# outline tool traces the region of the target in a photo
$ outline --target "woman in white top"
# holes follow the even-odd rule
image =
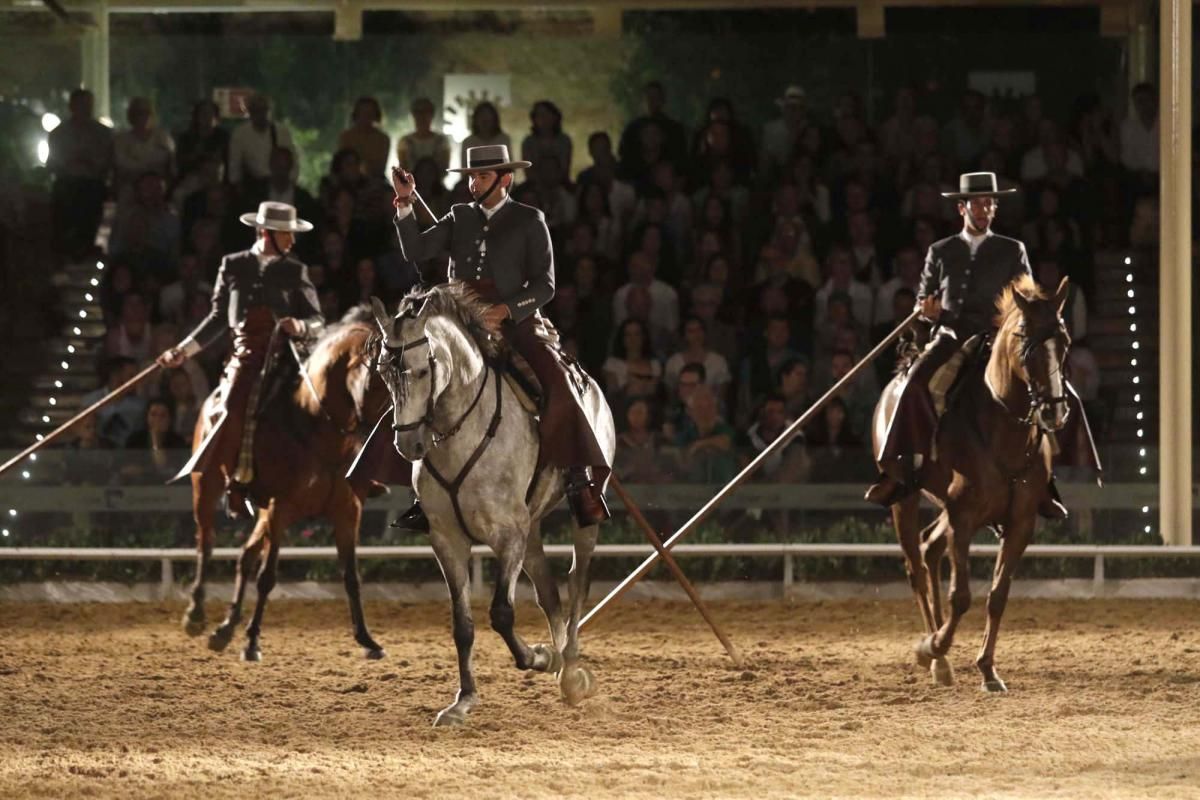
[[[728,363],[723,356],[709,349],[707,345],[707,329],[705,323],[698,316],[687,316],[681,326],[682,349],[668,359],[665,366],[664,377],[668,390],[673,393],[683,367],[690,363],[699,363],[705,367],[705,383],[714,389],[719,397],[723,397],[731,379]]]
[[[630,318],[619,327],[613,343],[612,354],[605,362],[603,368],[607,390],[610,397],[659,396],[662,388],[662,366],[652,353],[649,332],[642,321]]]
[[[134,185],[139,177],[148,172],[156,173],[169,183],[173,179],[174,167],[175,145],[170,134],[155,124],[153,109],[149,100],[143,97],[135,97],[128,103],[127,118],[131,128],[114,135],[113,146],[115,173],[115,186],[118,204],[125,204],[133,199]]]
[[[467,152],[469,148],[487,145],[503,145],[511,149],[511,140],[508,134],[502,130],[499,112],[491,102],[483,101],[476,105],[472,113],[471,122],[471,134],[462,142],[460,158],[460,164],[464,165],[468,163]]]

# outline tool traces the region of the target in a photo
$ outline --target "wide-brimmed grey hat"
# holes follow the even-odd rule
[[[995,173],[989,172],[978,172],[960,174],[959,185],[959,192],[943,192],[942,196],[951,199],[964,199],[972,197],[992,196],[1015,193],[1017,188],[999,189]]]
[[[779,107],[788,106],[797,106],[805,104],[806,94],[803,88],[797,85],[791,85],[786,88],[782,96],[774,101]]]
[[[298,218],[296,207],[286,203],[270,201],[265,201],[259,204],[257,213],[251,212],[240,215],[240,221],[247,226],[277,231],[283,231],[299,233],[311,231],[314,227],[312,223]]]
[[[532,166],[531,162],[522,160],[511,162],[507,145],[484,145],[467,148],[467,164],[459,168],[449,169],[448,172],[467,173],[485,171],[495,171],[524,169]]]

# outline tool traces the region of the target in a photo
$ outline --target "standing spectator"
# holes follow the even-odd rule
[[[623,175],[635,183],[644,183],[649,181],[651,169],[658,160],[667,160],[679,165],[685,162],[687,142],[683,125],[666,114],[666,95],[662,84],[656,80],[645,84],[643,96],[645,113],[628,124],[622,133],[618,147],[618,156]]]
[[[99,436],[116,447],[124,447],[129,437],[144,426],[145,401],[134,392],[130,392],[99,409],[95,414]],[[134,377],[137,370],[137,361],[126,356],[109,355],[101,366],[101,374],[105,384],[82,397],[81,406],[87,407],[109,394]]]
[[[115,172],[114,187],[118,205],[126,204],[134,199],[136,181],[145,173],[154,172],[168,182],[173,178],[175,145],[169,133],[155,124],[153,109],[149,100],[143,97],[136,97],[129,101],[126,115],[130,128],[116,134],[113,138],[113,147]]]
[[[559,166],[565,183],[570,181],[572,158],[572,141],[562,130],[562,113],[554,103],[548,100],[542,100],[535,103],[530,112],[531,132],[524,139],[521,146],[522,160],[529,161],[536,165],[545,160],[554,159]]]
[[[806,130],[809,126],[805,108],[806,100],[805,92],[802,87],[793,85],[786,88],[782,96],[775,101],[781,112],[780,118],[767,123],[763,130],[761,149],[760,173],[764,180],[769,180],[774,176],[781,174],[783,166],[791,161]]]
[[[1152,190],[1156,186],[1159,169],[1159,129],[1157,92],[1151,83],[1141,83],[1134,87],[1131,93],[1131,103],[1128,115],[1120,126],[1120,163],[1134,176],[1136,188],[1143,191]]]
[[[291,178],[295,181],[299,174],[297,151],[290,132],[286,126],[273,121],[271,114],[271,100],[265,95],[256,93],[246,101],[245,106],[249,119],[234,130],[231,136],[229,150],[228,179],[240,192],[243,198],[239,203],[239,208],[251,208],[244,199],[264,196],[270,176],[270,158],[275,149],[282,147],[291,151],[294,159]]]
[[[718,97],[710,100],[706,116],[706,123],[693,136],[690,159],[691,163],[701,170],[702,175],[709,174],[716,163],[727,163],[741,180],[749,181],[758,162],[752,135],[748,128],[737,120],[732,103],[728,98]]]
[[[366,175],[375,178],[384,176],[390,149],[390,140],[387,134],[379,128],[383,118],[381,106],[376,98],[364,95],[356,101],[351,114],[351,125],[339,134],[337,145],[339,149],[351,149],[358,155]]]
[[[708,347],[705,323],[697,316],[690,316],[684,319],[681,329],[682,348],[668,359],[665,366],[664,377],[667,389],[673,392],[683,366],[690,363],[699,363],[705,367],[706,383],[716,391],[719,398],[724,398],[731,379],[729,367],[724,357]]]
[[[400,138],[397,144],[397,157],[401,168],[415,175],[417,167],[421,160],[427,158],[432,159],[437,167],[439,176],[449,168],[451,153],[451,143],[449,137],[432,129],[435,110],[433,102],[424,96],[413,101],[410,108],[414,126],[414,131]]]
[[[183,180],[202,168],[206,161],[214,160],[221,165],[223,172],[227,171],[230,136],[229,132],[219,125],[219,109],[216,103],[206,99],[197,102],[193,105],[189,127],[177,135],[177,160],[179,179]]]
[[[687,420],[676,436],[675,445],[679,449],[680,471],[686,481],[697,483],[724,484],[731,480],[737,472],[737,463],[733,448],[736,432],[732,426],[720,416],[717,396],[709,386],[701,385],[694,388],[687,405]]]
[[[462,143],[459,163],[464,165],[468,163],[467,150],[473,147],[491,145],[503,145],[511,150],[511,137],[503,131],[499,112],[495,105],[489,101],[484,101],[477,104],[472,111],[470,128],[471,132]]]
[[[93,118],[94,98],[91,92],[83,89],[71,91],[69,102],[70,116],[50,133],[48,139],[49,151],[47,167],[54,177],[52,194],[55,237],[61,252],[68,257],[78,257],[93,246],[102,216],[107,180],[113,161],[113,137],[110,129]]]

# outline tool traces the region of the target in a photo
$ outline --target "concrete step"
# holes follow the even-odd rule
[[[35,392],[29,399],[29,407],[47,414],[49,409],[78,411],[82,406],[82,399],[86,393],[82,391],[72,392],[64,390],[56,390],[49,392]]]
[[[33,382],[33,386],[36,391],[47,393],[53,390],[68,392],[86,392],[95,388],[97,381],[95,375],[76,370],[64,371],[59,370],[57,374],[46,373],[38,375]]]

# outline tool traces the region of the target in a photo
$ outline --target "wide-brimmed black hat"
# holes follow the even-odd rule
[[[467,164],[462,167],[450,169],[447,172],[467,173],[485,171],[498,171],[524,169],[532,166],[531,162],[522,160],[511,162],[507,145],[484,145],[467,148]]]
[[[959,200],[973,197],[992,196],[1015,193],[1017,188],[999,189],[995,173],[989,172],[978,172],[976,173],[967,173],[960,175],[959,183],[960,187],[958,192],[943,192],[942,196],[951,199]]]

